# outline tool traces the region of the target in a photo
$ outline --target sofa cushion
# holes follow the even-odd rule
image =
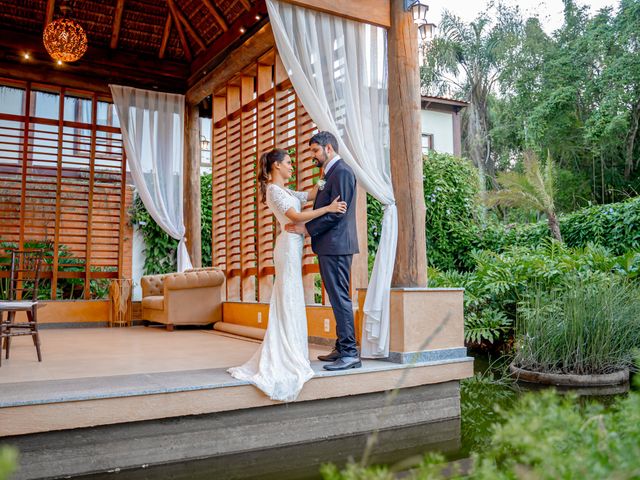
[[[160,310],[164,310],[164,297],[161,295],[157,296],[147,296],[142,299],[142,307],[151,309]]]

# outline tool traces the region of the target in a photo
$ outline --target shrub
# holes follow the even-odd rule
[[[632,366],[634,348],[640,348],[640,289],[626,281],[606,279],[595,282],[593,278],[588,281],[577,279],[561,290],[539,291],[532,295],[519,307],[516,325],[516,344],[514,364],[529,370],[554,373],[589,374],[605,374]]]
[[[81,278],[57,278],[56,300],[84,299],[85,280]],[[65,244],[59,244],[58,249],[58,270],[66,272],[85,272],[85,259],[76,257]],[[54,254],[54,242],[49,240],[25,240],[24,249],[42,249],[44,253],[43,265],[41,267],[42,271],[51,271]],[[91,299],[100,299],[107,298],[110,280],[106,278],[90,280],[89,286]],[[11,256],[10,251],[18,248],[18,244],[14,242],[0,242],[0,271],[10,271]],[[41,278],[39,281],[38,300],[51,300],[51,278]],[[0,299],[8,299],[9,278],[0,278]],[[91,271],[115,271],[114,267],[91,267]],[[33,287],[32,282],[25,282],[25,288]]]
[[[618,255],[630,250],[640,250],[640,196],[625,202],[587,207],[572,213],[558,216],[560,227],[565,244],[570,247],[583,247],[590,243],[594,243],[605,247]],[[480,249],[499,251],[514,245],[527,246],[534,246],[549,237],[548,228],[545,221],[531,224],[519,224],[513,225],[491,224],[486,227],[476,246]]]
[[[178,240],[173,239],[157,225],[146,209],[140,197],[136,196],[130,214],[131,222],[139,228],[143,236],[145,247],[145,262],[143,270],[145,275],[168,273],[177,271],[177,260],[176,253],[178,245]],[[211,265],[212,231],[212,197],[211,184],[212,178],[211,174],[201,175],[201,231],[202,265]]]
[[[427,253],[429,264],[443,270],[452,269],[469,270],[473,265],[471,253],[476,246],[480,230],[476,219],[478,212],[477,198],[479,190],[478,172],[468,160],[443,153],[432,152],[423,158],[423,168],[424,192],[426,207],[426,231]],[[382,208],[379,202],[368,195],[367,209],[368,219],[368,244],[370,253],[375,252],[379,241],[379,230],[382,218]]]
[[[476,266],[473,272],[442,271],[432,268],[428,272],[429,287],[460,287],[465,289],[464,301],[465,313],[465,338],[469,344],[499,344],[506,341],[512,332],[512,325],[516,318],[517,306],[537,290],[547,292],[565,288],[578,277],[583,279],[611,281],[619,277],[636,278],[640,267],[640,252],[631,251],[618,256],[603,247],[590,244],[583,248],[570,248],[547,237],[538,247],[510,247],[503,252],[479,251],[471,254]]]
[[[443,269],[453,269],[469,270],[474,265],[470,254],[474,248],[474,242],[480,232],[476,221],[479,211],[477,202],[479,191],[479,180],[477,170],[468,160],[447,154],[432,152],[423,161],[424,192],[426,207],[426,225],[427,257],[430,265]]]

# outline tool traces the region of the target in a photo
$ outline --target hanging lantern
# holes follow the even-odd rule
[[[52,58],[61,62],[74,62],[81,58],[87,50],[88,44],[87,36],[82,26],[66,16],[70,10],[69,6],[64,5],[60,7],[64,17],[51,22],[45,27],[43,35],[43,42],[47,51]]]
[[[201,151],[206,152],[208,152],[210,149],[210,141],[206,139],[206,137],[202,135],[200,137],[200,141]]]

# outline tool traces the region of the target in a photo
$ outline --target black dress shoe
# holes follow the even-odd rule
[[[340,358],[340,354],[335,348],[331,353],[324,355],[319,355],[317,358],[322,361],[331,362],[333,362]]]
[[[360,368],[362,365],[361,361],[359,357],[341,357],[337,359],[337,360],[330,364],[322,366],[326,370],[333,371],[344,370],[354,368]]]

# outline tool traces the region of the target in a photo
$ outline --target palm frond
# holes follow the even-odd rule
[[[554,178],[555,172],[553,162],[549,159],[543,171],[536,153],[530,151],[526,151],[523,158],[524,168],[524,173],[512,172],[505,172],[498,174],[497,180],[502,189],[488,194],[487,201],[489,206],[500,205],[532,209],[543,212],[548,215],[554,213]]]

